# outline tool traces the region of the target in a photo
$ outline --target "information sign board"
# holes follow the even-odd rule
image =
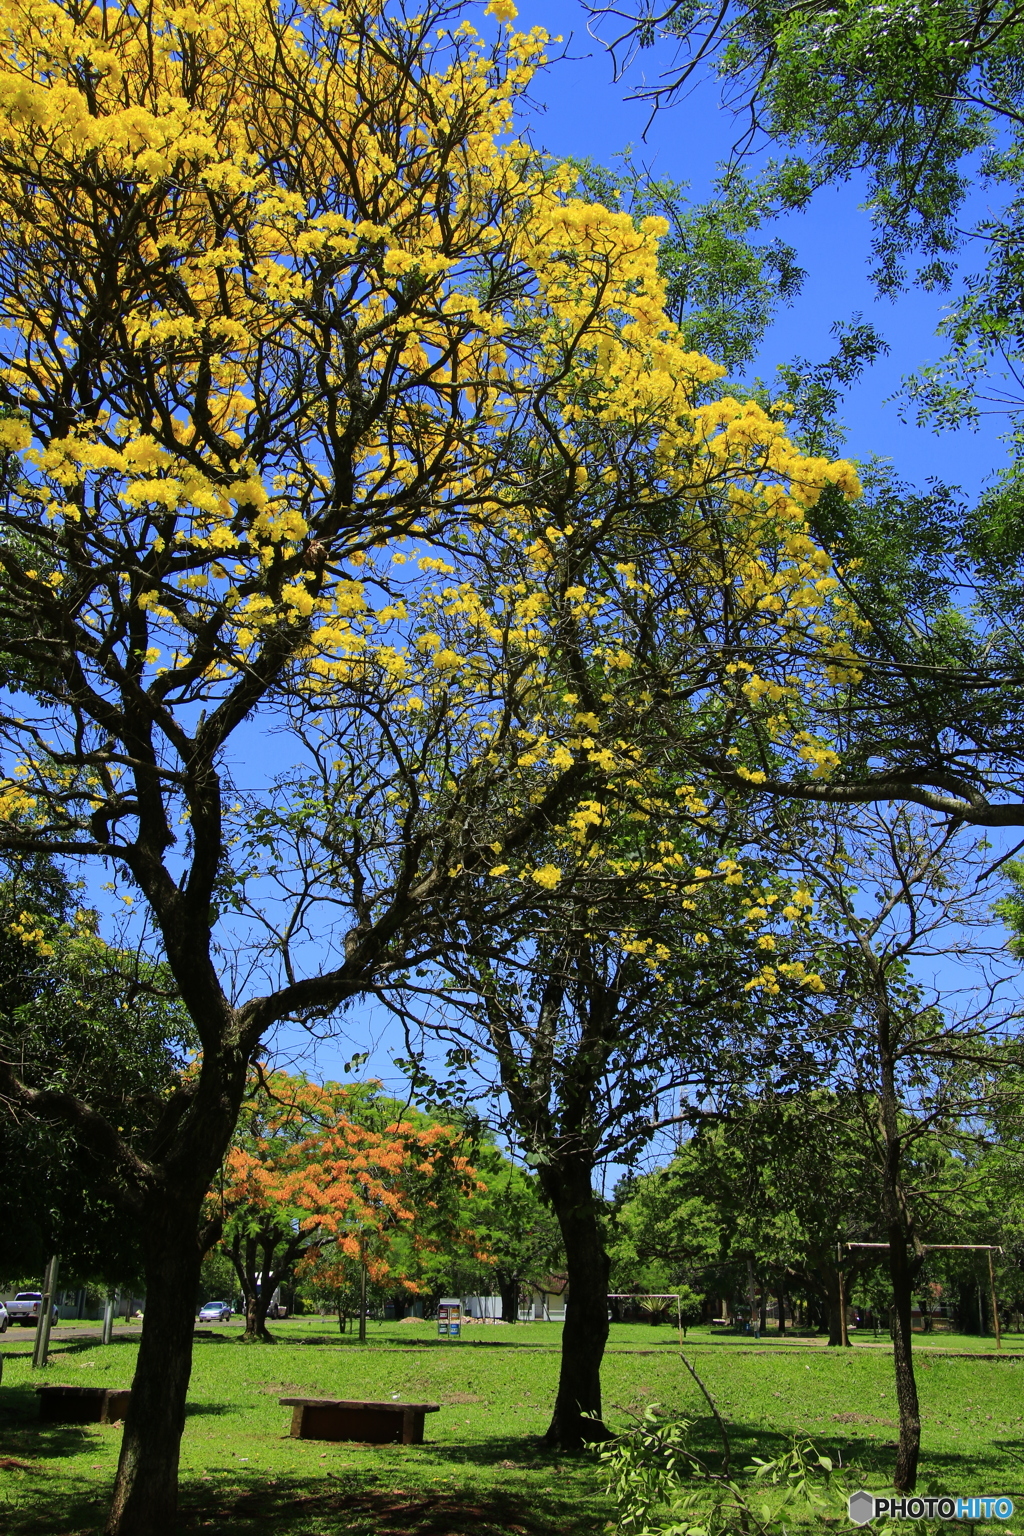
[[[443,1298],[439,1304],[437,1328],[438,1336],[450,1339],[461,1337],[461,1300],[457,1298]]]

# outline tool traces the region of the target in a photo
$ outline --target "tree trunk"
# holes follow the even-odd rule
[[[201,1207],[199,1197],[194,1201],[161,1195],[152,1197],[145,1225],[146,1301],[142,1335],[125,1423],[112,1504],[105,1536],[169,1536],[177,1527],[177,1485],[179,1453],[191,1367],[195,1309],[202,1255],[197,1235]]]
[[[899,1421],[898,1449],[893,1481],[897,1492],[910,1493],[915,1489],[920,1447],[920,1413],[912,1355],[912,1307],[914,1286],[924,1255],[912,1258],[909,1251],[914,1242],[913,1218],[905,1199],[902,1184],[903,1143],[899,1126],[899,1099],[895,1073],[894,1022],[885,993],[879,996],[876,1019],[879,1060],[879,1119],[884,1151],[882,1171],[882,1199],[889,1239],[889,1268],[893,1294],[891,1320],[895,1381]]]
[[[608,1334],[608,1281],[610,1262],[604,1249],[597,1202],[592,1186],[592,1165],[587,1159],[545,1165],[541,1171],[543,1186],[557,1217],[566,1254],[568,1295],[562,1341],[559,1382],[552,1420],[545,1437],[547,1446],[577,1452],[587,1443],[611,1438],[602,1421],[600,1370]]]
[[[507,1272],[498,1270],[496,1276],[498,1281],[502,1307],[501,1318],[504,1323],[514,1323],[518,1322],[519,1296],[519,1282],[518,1275],[511,1275]]]
[[[912,1354],[912,1307],[913,1281],[907,1257],[905,1238],[901,1230],[890,1246],[890,1273],[893,1287],[892,1334],[896,1392],[899,1418],[899,1439],[893,1486],[901,1493],[910,1493],[915,1489],[920,1447],[920,1412]]]
[[[295,1259],[305,1244],[305,1237],[293,1238],[275,1260],[275,1252],[281,1239],[280,1231],[273,1226],[260,1233],[245,1235],[235,1233],[232,1240],[230,1255],[245,1301],[246,1326],[241,1341],[248,1343],[277,1343],[266,1327],[266,1320],[271,1302],[284,1276],[288,1274]]]
[[[272,1288],[265,1284],[266,1274],[259,1269],[259,1236],[255,1234],[242,1235],[236,1231],[231,1240],[230,1255],[243,1296],[245,1307],[245,1328],[240,1341],[246,1343],[275,1343],[266,1326],[266,1319]]]
[[[782,1335],[786,1330],[785,1305],[785,1296],[784,1291],[781,1286],[777,1294],[778,1310],[778,1332]]]
[[[827,1264],[822,1271],[826,1287],[828,1322],[828,1347],[841,1347],[843,1343],[842,1312],[841,1305],[841,1291],[838,1270]]]
[[[259,1292],[251,1292],[245,1296],[246,1308],[246,1323],[241,1342],[276,1343],[266,1326],[266,1317],[272,1292],[266,1287],[262,1287]]]
[[[809,1293],[807,1299],[807,1313],[808,1325],[817,1332],[828,1331],[828,1325],[826,1319],[826,1309],[823,1305],[819,1294],[815,1291]]]
[[[756,1336],[759,1332],[760,1317],[756,1315],[756,1294],[754,1272],[752,1260],[748,1255],[747,1262],[747,1277],[749,1320],[748,1324],[749,1332]]]

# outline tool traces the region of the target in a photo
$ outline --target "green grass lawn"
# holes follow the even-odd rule
[[[188,1419],[182,1448],[183,1530],[293,1536],[578,1536],[603,1530],[612,1514],[592,1459],[554,1456],[539,1449],[557,1379],[559,1324],[469,1328],[463,1341],[439,1344],[429,1323],[371,1324],[367,1348],[316,1318],[278,1324],[275,1346],[242,1346],[231,1330],[213,1328],[196,1347]],[[687,1351],[727,1419],[738,1461],[783,1449],[791,1436],[807,1436],[873,1487],[883,1488],[892,1464],[895,1410],[889,1349],[867,1336],[847,1351],[730,1336],[720,1339],[699,1328],[690,1332]],[[137,1343],[125,1338],[104,1349],[94,1338],[71,1340],[58,1328],[46,1373],[30,1372],[31,1334],[7,1335],[0,1401],[0,1529],[12,1536],[84,1536],[99,1531],[121,1441],[119,1426],[41,1426],[32,1388],[42,1380],[129,1386]],[[952,1352],[990,1353],[993,1341],[946,1335],[923,1341],[918,1360],[925,1429],[922,1483],[936,1479],[955,1491],[1010,1493],[1024,1513],[1024,1357],[1024,1339],[1006,1339],[1003,1360],[956,1358]],[[607,1419],[617,1426],[654,1401],[695,1416],[697,1445],[715,1453],[714,1427],[701,1397],[678,1360],[675,1334],[665,1326],[613,1325],[604,1378]],[[424,1447],[367,1447],[289,1439],[290,1410],[279,1406],[278,1396],[301,1395],[432,1400],[443,1408],[427,1419]]]

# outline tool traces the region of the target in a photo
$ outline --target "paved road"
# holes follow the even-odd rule
[[[100,1341],[100,1323],[61,1322],[50,1330],[50,1348],[58,1348],[62,1343],[80,1340]],[[32,1353],[35,1335],[35,1330],[14,1325],[9,1327],[6,1333],[0,1337],[0,1354],[11,1355]],[[128,1323],[116,1323],[112,1334],[115,1339],[138,1339],[142,1330],[141,1320]],[[226,1323],[219,1323],[215,1325],[197,1325],[196,1331],[204,1333],[225,1331],[242,1332],[245,1319],[239,1318]]]
[[[35,1330],[11,1326],[0,1338],[0,1353],[8,1356],[32,1353],[35,1337]],[[71,1323],[64,1323],[50,1329],[50,1348],[58,1347],[66,1341],[88,1339],[99,1340],[100,1330],[98,1325],[90,1326]],[[141,1333],[142,1323],[115,1325],[114,1338],[138,1338]]]

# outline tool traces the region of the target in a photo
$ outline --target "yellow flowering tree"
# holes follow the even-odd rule
[[[22,1113],[59,1114],[114,1173],[137,1210],[147,1257],[146,1320],[108,1530],[114,1536],[170,1530],[189,1370],[202,1200],[230,1139],[253,1052],[276,1021],[328,1014],[444,942],[440,914],[459,885],[513,869],[533,892],[557,891],[564,877],[556,836],[609,796],[646,796],[649,765],[670,750],[694,769],[676,785],[687,816],[707,816],[696,774],[756,717],[824,773],[831,748],[783,719],[776,703],[843,678],[850,626],[806,521],[823,488],[856,494],[853,469],[798,454],[779,415],[715,393],[720,369],[686,348],[664,312],[656,249],[663,225],[591,205],[513,135],[515,108],[544,49],[543,33],[515,33],[507,0],[469,16],[437,0],[415,14],[373,3],[255,5],[245,0],[125,7],[14,0],[0,42],[0,442],[6,458],[0,529],[0,622],[9,690],[0,704],[0,840],[9,849],[95,861],[139,908],[139,935],[169,967],[202,1046],[196,1069],[171,1093],[146,1150],[130,1148],[94,1105],[66,1096],[59,1105],[3,1067],[2,1092]],[[230,763],[247,758],[258,780],[266,730],[287,720],[296,757],[284,791],[236,789]],[[362,778],[393,795],[380,832]],[[304,774],[318,786],[310,808],[296,794]],[[269,879],[288,908],[259,896]]]

